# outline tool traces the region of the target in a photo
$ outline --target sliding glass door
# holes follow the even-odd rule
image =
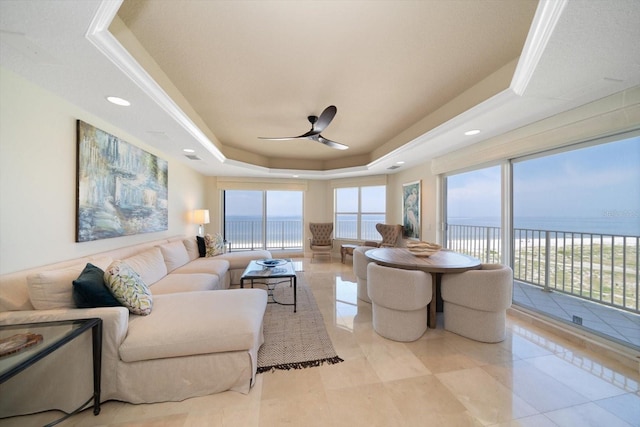
[[[474,256],[485,262],[510,264],[514,273],[513,303],[521,307],[579,327],[636,349],[640,349],[640,137],[635,133],[511,160],[509,164],[446,176],[445,184],[446,229],[444,240],[447,248]],[[500,218],[500,212],[508,212],[508,222]],[[510,224],[503,239],[502,224]]]
[[[447,248],[473,256],[487,263],[499,263],[501,259],[501,166],[491,167],[453,175],[446,177],[446,224],[445,243]]]
[[[262,191],[240,190],[224,190],[224,238],[230,242],[231,250],[250,250],[257,249],[280,250],[302,250],[303,220],[302,214],[303,206],[303,193],[299,191]]]

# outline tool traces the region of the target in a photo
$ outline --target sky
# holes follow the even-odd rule
[[[263,202],[262,197],[263,191],[228,191],[224,193],[227,198],[226,208],[227,215],[232,216],[262,216]],[[294,191],[269,191],[267,202],[267,217],[284,216],[290,217],[295,216],[302,217],[302,192]]]
[[[627,221],[635,219],[640,223],[640,136],[623,140],[513,163],[514,217],[557,217],[622,218]],[[455,175],[448,178],[448,217],[500,217],[500,165],[491,168]]]
[[[526,160],[514,163],[514,215],[516,219],[522,217],[550,217],[571,218],[584,217],[640,223],[640,136],[623,140]],[[501,177],[500,166],[496,166],[448,177],[448,217],[469,217],[473,218],[500,217]],[[268,216],[303,216],[302,192],[270,191],[267,206]],[[260,216],[262,211],[262,191],[234,191],[226,193],[231,203],[227,204],[227,213],[232,216],[243,215]],[[342,208],[346,210],[352,205],[357,211],[357,197],[353,196]],[[380,204],[384,210],[384,201],[371,200],[373,206]],[[364,210],[376,208],[369,206],[363,206]]]
[[[303,191],[267,191],[267,217],[303,217]],[[227,199],[226,207],[227,215],[232,216],[261,216],[263,206],[262,197],[263,191],[234,191],[224,192]],[[384,186],[373,186],[371,187],[362,187],[362,212],[384,212],[386,205]],[[343,197],[339,198],[339,208],[344,211],[358,212],[358,188],[341,189]]]

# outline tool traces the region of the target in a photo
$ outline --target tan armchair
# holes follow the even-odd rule
[[[326,255],[331,256],[333,245],[332,232],[333,234],[333,223],[310,223],[309,226],[312,237],[310,239],[310,248],[312,252],[312,262],[316,255]]]
[[[402,225],[396,224],[385,224],[379,223],[375,225],[377,230],[382,236],[382,241],[379,246],[382,247],[396,247],[398,239],[402,234]]]

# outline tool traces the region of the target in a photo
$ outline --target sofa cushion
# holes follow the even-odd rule
[[[227,260],[218,258],[199,258],[173,271],[172,274],[189,274],[198,273],[215,274],[221,279],[224,277],[229,269],[229,263]]]
[[[29,275],[27,278],[27,283],[30,300],[35,309],[42,310],[64,308],[76,308],[73,298],[73,287],[72,282],[80,276],[86,264],[84,263],[61,269],[44,271]]]
[[[85,268],[77,279],[73,281],[73,290],[72,294],[75,305],[79,308],[110,307],[121,305],[105,285],[104,280],[104,271],[100,268],[88,262]]]
[[[168,272],[160,248],[154,247],[124,259],[123,259],[142,279],[147,285],[150,285],[161,279],[162,277],[166,276]]]
[[[141,315],[147,315],[151,313],[153,303],[153,299],[150,290],[138,274],[125,262],[118,260],[112,263],[105,271],[105,284],[117,300],[123,305],[128,308],[131,313]]]
[[[262,334],[262,324],[267,302],[267,292],[261,289],[236,289],[211,292],[191,292],[157,296],[154,301],[154,311],[148,316],[130,318],[127,336],[121,345],[119,350],[122,361],[128,362],[222,352],[249,350],[254,344],[257,335]]]
[[[184,274],[173,273],[166,276],[157,282],[150,286],[150,290],[153,296],[164,294],[183,292],[214,290],[223,289],[220,285],[221,281],[217,275],[213,274],[198,273]]]
[[[273,258],[271,252],[266,250],[254,250],[250,251],[245,251],[229,252],[222,255],[219,258],[223,259],[229,262],[229,269],[245,269],[248,265],[251,260],[269,259]]]
[[[190,261],[188,253],[182,241],[176,241],[170,243],[164,244],[159,246],[168,272],[170,272],[186,264]]]
[[[33,308],[41,310],[64,308],[76,308],[73,296],[73,280],[77,279],[84,269],[87,263],[87,260],[77,264],[70,264],[63,268],[41,271],[27,275],[27,288],[30,300]],[[92,257],[91,263],[102,269],[107,268],[113,260],[110,256]]]
[[[203,243],[202,255],[201,255],[199,247],[199,243],[193,238],[189,238],[182,241],[187,251],[190,261],[194,260],[204,255],[206,251],[204,248],[204,240]]]

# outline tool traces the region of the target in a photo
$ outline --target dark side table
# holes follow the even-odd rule
[[[358,245],[350,244],[342,244],[341,247],[341,261],[344,265],[347,254],[348,255],[353,256],[353,253],[354,249],[358,247]]]
[[[4,382],[31,366],[90,329],[92,333],[93,375],[94,391],[92,396],[78,408],[60,419],[47,425],[51,426],[57,424],[82,410],[93,400],[94,415],[98,415],[100,410],[101,365],[102,353],[102,319],[98,318],[44,322],[9,325],[0,325],[0,340],[14,335],[27,333],[42,335],[42,341],[32,346],[22,349],[17,352],[0,357],[0,384]]]

